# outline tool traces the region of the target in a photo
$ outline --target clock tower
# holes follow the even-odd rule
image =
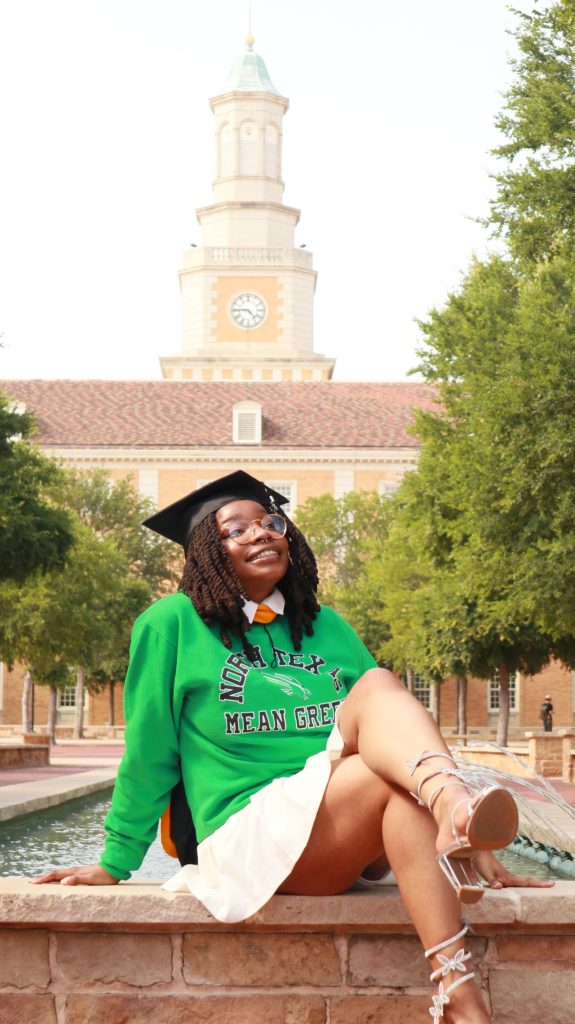
[[[201,244],[185,253],[180,278],[182,301],[182,351],[160,359],[165,379],[283,381],[327,380],[332,376],[334,361],[313,352],[313,301],[316,278],[311,251],[294,245],[294,233],[301,211],[283,204],[282,155],[282,122],[289,103],[273,85],[263,60],[253,49],[253,37],[247,37],[247,49],[236,61],[223,91],[209,101],[215,120],[216,167],[212,204],[196,211],[201,230]]]

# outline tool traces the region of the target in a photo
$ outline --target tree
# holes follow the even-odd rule
[[[519,55],[511,61],[514,71],[513,83],[505,97],[505,105],[495,124],[507,139],[493,152],[507,166],[494,176],[498,188],[488,223],[503,235],[514,258],[525,264],[536,264],[564,251],[573,259],[575,234],[575,11],[571,0],[556,0],[545,8],[527,13],[515,11],[518,21],[515,33]]]
[[[316,498],[311,498],[298,509],[298,523],[316,556],[320,573],[319,599],[334,607],[344,615],[376,657],[387,631],[384,608],[378,591],[370,591],[366,583],[369,562],[387,534],[393,513],[393,500],[370,492],[350,492],[338,499],[326,494]]]
[[[113,485],[102,472],[89,477],[68,472],[63,479],[62,494],[72,517],[75,542],[65,571],[38,574],[21,587],[9,584],[0,587],[0,609],[2,620],[3,655],[6,660],[23,662],[38,682],[57,687],[70,684],[73,671],[77,688],[75,735],[81,735],[84,683],[96,688],[103,682],[111,685],[123,676],[127,662],[130,631],[133,620],[149,603],[172,586],[175,579],[172,544],[141,529],[141,522],[150,512],[150,505],[125,482]]]
[[[531,675],[554,657],[575,664],[575,531],[571,512],[575,498],[575,450],[570,419],[575,399],[575,308],[574,304],[575,234],[575,10],[570,0],[556,0],[544,9],[518,15],[516,75],[498,123],[507,140],[495,153],[507,165],[496,175],[497,193],[487,224],[506,239],[508,252],[473,262],[460,287],[420,325],[425,339],[419,368],[426,380],[437,384],[441,410],[419,414],[415,428],[423,444],[417,472],[403,482],[388,538],[368,562],[360,585],[381,595],[390,632],[378,652],[398,667],[414,666],[429,678],[499,675],[501,697],[498,739],[507,742],[508,676],[517,669]]]
[[[72,533],[69,515],[49,497],[61,475],[56,463],[43,455],[28,441],[34,430],[34,420],[30,414],[17,412],[6,397],[0,394],[0,470],[2,481],[0,492],[0,580],[12,579],[21,582],[35,572],[58,569],[64,565],[72,543]]]
[[[433,487],[422,486],[413,515],[427,515],[430,549],[438,566],[449,563],[465,615],[456,628],[464,627],[460,641],[471,673],[487,678],[498,668],[501,684],[500,742],[505,740],[506,680],[515,669],[531,675],[556,655],[571,665],[575,659],[572,558],[575,533],[568,509],[575,498],[574,453],[568,412],[575,398],[575,356],[572,343],[575,315],[572,267],[564,257],[557,257],[527,275],[518,272],[509,261],[495,256],[484,264],[474,263],[459,292],[449,297],[445,310],[433,312],[423,328],[426,341],[421,368],[428,379],[438,382],[444,411],[438,414],[419,414],[417,428],[423,442],[418,476]]]

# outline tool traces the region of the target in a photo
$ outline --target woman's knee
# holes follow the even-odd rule
[[[357,742],[362,715],[370,717],[375,712],[378,705],[384,711],[384,703],[393,691],[407,693],[400,679],[388,670],[381,668],[373,668],[364,673],[356,682],[346,697],[339,710],[338,722],[345,744],[345,754],[357,753]]]
[[[368,670],[358,679],[350,692],[352,693],[378,693],[394,690],[405,691],[404,685],[399,677],[388,669],[380,667],[375,667]]]

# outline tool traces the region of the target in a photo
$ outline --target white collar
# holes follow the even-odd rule
[[[285,607],[285,600],[284,595],[276,587],[269,596],[261,603],[265,605],[277,614],[283,614]],[[259,605],[258,603],[249,600],[244,602],[243,607],[244,613],[250,624],[252,624]]]

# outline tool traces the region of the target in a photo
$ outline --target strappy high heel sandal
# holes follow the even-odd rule
[[[451,814],[451,827],[453,841],[437,854],[437,863],[463,903],[476,903],[484,894],[484,887],[473,869],[472,858],[477,851],[499,849],[508,845],[516,834],[518,826],[518,812],[512,793],[496,784],[480,790],[474,797],[463,798],[456,803]],[[441,792],[449,785],[466,785],[464,773],[455,768],[446,767],[429,773],[420,780],[416,793],[410,793],[421,806],[426,806],[430,812]],[[416,760],[407,762],[412,775],[418,767],[433,758],[442,758],[456,764],[450,754],[425,751]],[[427,800],[422,798],[422,789],[425,784],[440,775],[455,777],[438,785]],[[455,823],[455,815],[462,804],[466,804],[467,816],[465,834],[461,833]]]
[[[444,1017],[444,1007],[450,1003],[449,995],[462,984],[474,978],[474,972],[467,970],[466,962],[471,958],[471,952],[465,952],[463,947],[456,951],[453,957],[444,956],[441,951],[466,935],[468,931],[468,925],[464,924],[460,932],[448,939],[425,951],[424,955],[427,959],[436,955],[440,965],[430,976],[430,981],[434,982],[440,979],[437,994],[433,996],[433,1004],[428,1011],[432,1017],[433,1024],[439,1024]],[[453,972],[461,972],[462,977],[458,977],[448,986],[444,988],[443,979]]]

